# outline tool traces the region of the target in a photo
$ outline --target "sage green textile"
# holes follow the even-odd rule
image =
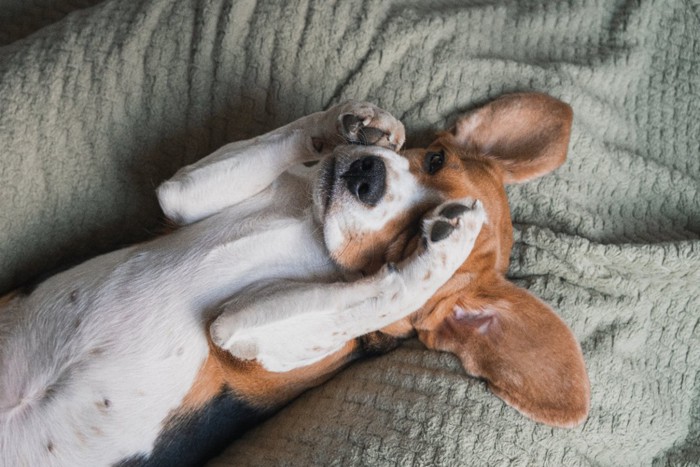
[[[696,1],[419,1],[357,0],[223,1],[1,1],[0,49],[0,288],[3,292],[53,267],[153,235],[161,223],[153,189],[174,171],[228,141],[250,137],[349,97],[372,100],[405,121],[412,145],[426,142],[461,112],[505,92],[530,89],[548,92],[572,104],[575,116],[568,162],[553,175],[509,190],[516,229],[510,276],[555,307],[581,340],[592,383],[592,406],[589,421],[574,430],[553,429],[530,421],[489,394],[482,383],[465,377],[456,359],[411,342],[390,355],[357,364],[323,386],[308,393],[228,449],[213,465],[552,465],[659,466],[700,465],[700,4]]]

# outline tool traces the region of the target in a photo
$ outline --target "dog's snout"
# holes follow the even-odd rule
[[[342,176],[346,183],[348,189],[358,200],[364,204],[372,206],[376,205],[382,198],[385,192],[386,178],[386,168],[382,159],[375,156],[364,156],[351,163],[348,169]]]

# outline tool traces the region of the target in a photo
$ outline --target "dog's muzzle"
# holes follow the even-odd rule
[[[382,159],[375,156],[363,156],[352,162],[346,172],[340,176],[345,182],[347,188],[352,195],[362,203],[369,206],[374,206],[381,200],[384,195],[386,187],[386,168]]]

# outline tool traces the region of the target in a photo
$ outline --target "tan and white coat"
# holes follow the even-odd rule
[[[182,227],[157,239],[98,257],[48,279],[29,294],[13,293],[0,301],[0,464],[12,465],[198,464],[237,434],[305,390],[319,384],[355,358],[392,349],[400,339],[415,332],[428,347],[457,353],[469,373],[486,379],[496,394],[534,419],[566,427],[580,422],[588,412],[588,382],[579,347],[567,327],[545,304],[503,279],[513,239],[503,184],[531,179],[555,168],[564,161],[571,119],[569,107],[540,93],[505,97],[465,117],[427,149],[396,152],[404,143],[403,126],[386,112],[367,103],[349,102],[303,118],[259,138],[230,144],[179,172],[157,190],[164,213]],[[343,182],[351,164],[369,154],[386,166],[386,186],[379,201],[368,206]],[[322,164],[309,170],[297,166],[320,158]],[[342,140],[373,145],[337,145]]]

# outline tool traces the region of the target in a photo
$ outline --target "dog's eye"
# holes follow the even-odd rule
[[[445,157],[444,150],[437,152],[428,152],[425,157],[425,170],[431,175],[437,172],[443,165]]]

